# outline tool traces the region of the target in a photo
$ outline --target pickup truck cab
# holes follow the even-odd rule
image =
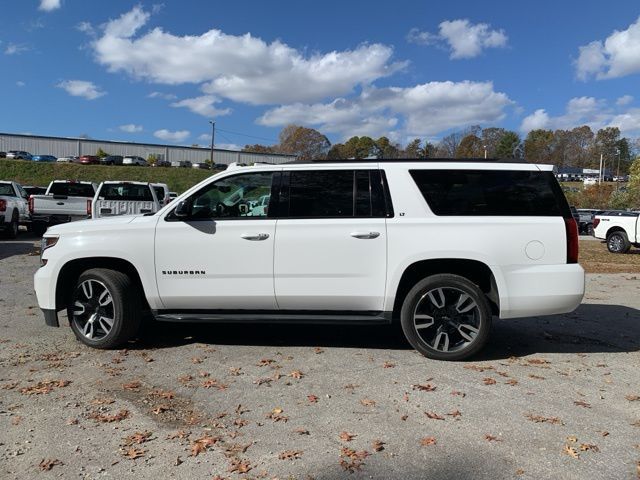
[[[164,204],[159,201],[154,188],[151,183],[141,182],[117,181],[105,181],[99,186],[92,203],[92,218],[96,218],[125,215],[134,215],[154,213],[158,211]]]
[[[636,212],[616,212],[613,214],[603,213],[605,214],[596,215],[593,222],[594,228],[594,237],[605,240],[607,245],[608,250],[612,253],[627,253],[632,246],[640,249],[640,224],[639,220],[640,214]]]
[[[43,235],[49,226],[90,218],[91,212],[91,202],[95,193],[96,187],[95,183],[70,180],[54,180],[49,185],[44,195],[30,195],[29,200],[29,210],[31,215],[34,234]]]
[[[0,229],[8,238],[16,238],[19,230],[19,225],[25,225],[29,226],[31,220],[28,208],[28,194],[20,185],[12,181],[0,181]]]
[[[144,312],[150,312],[157,321],[184,322],[297,322],[366,325],[399,321],[409,343],[427,358],[457,361],[477,353],[488,339],[493,316],[505,319],[570,312],[580,304],[584,291],[584,272],[578,263],[578,229],[550,165],[457,160],[402,161],[310,162],[302,164],[234,166],[197,184],[155,214],[101,219],[57,226],[43,237],[41,265],[34,278],[35,293],[48,325],[59,326],[58,312],[65,309],[73,332],[82,343],[97,348],[113,348],[135,337]]]

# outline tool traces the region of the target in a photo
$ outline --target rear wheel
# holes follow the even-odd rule
[[[607,238],[607,247],[610,253],[627,253],[631,246],[626,233],[623,231],[617,231],[610,234]]]
[[[590,236],[594,236],[594,229],[593,224],[588,224],[587,229],[587,234]]]
[[[86,271],[80,275],[75,289],[71,297],[67,310],[72,329],[78,340],[91,347],[105,349],[116,347],[133,338],[139,328],[142,314],[140,293],[128,275],[113,270],[96,268]]]
[[[477,353],[487,341],[491,326],[491,310],[484,294],[475,284],[463,277],[451,274],[438,274],[426,278],[416,284],[406,296],[401,312],[401,323],[404,334],[411,345],[419,352],[429,358],[439,360],[463,360]]]
[[[17,212],[14,211],[11,222],[10,223],[6,232],[7,237],[11,239],[15,239],[18,235],[19,225],[19,220]]]

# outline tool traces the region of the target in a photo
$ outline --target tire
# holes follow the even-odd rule
[[[90,347],[102,349],[109,349],[117,347],[130,340],[135,336],[139,328],[142,316],[142,305],[140,297],[141,293],[129,276],[121,272],[107,269],[98,268],[85,271],[81,274],[71,295],[67,311],[71,327],[78,340]]]
[[[631,246],[626,233],[623,231],[616,231],[607,236],[607,247],[610,253],[621,253],[623,254],[628,252]]]
[[[450,274],[438,274],[426,278],[418,282],[409,292],[403,302],[401,313],[401,325],[408,342],[420,353],[429,359],[455,361],[467,359],[483,348],[490,333],[492,317],[490,306],[483,292],[473,283],[462,276]]]
[[[590,236],[594,236],[594,229],[593,224],[588,224],[587,229],[587,234]]]
[[[32,225],[32,230],[35,235],[39,236],[43,236],[46,232],[48,226],[46,223],[42,222],[33,222]]]
[[[18,215],[16,211],[14,211],[11,222],[9,223],[8,228],[6,231],[6,235],[8,239],[13,239],[17,238],[19,229],[19,219]]]

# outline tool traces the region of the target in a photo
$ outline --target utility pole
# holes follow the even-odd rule
[[[213,121],[209,121],[209,122],[212,126],[211,145],[211,156],[210,161],[211,159],[211,166],[210,164],[211,169],[213,169],[214,161],[213,157],[214,155],[214,150],[215,130],[215,122]]]
[[[602,183],[603,171],[603,155],[601,152],[600,158],[599,177],[599,181],[600,185]]]
[[[620,159],[621,153],[619,148],[616,149],[618,158],[617,161],[616,181],[616,190],[618,190],[619,182],[620,182],[619,178],[619,173]]]
[[[487,159],[487,145],[483,145],[484,151],[484,159]]]

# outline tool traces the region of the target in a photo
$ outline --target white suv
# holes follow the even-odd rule
[[[77,222],[50,228],[43,239],[41,267],[34,276],[36,294],[47,325],[58,326],[58,311],[66,309],[72,330],[80,341],[94,347],[110,349],[135,336],[143,311],[151,311],[156,320],[176,322],[201,321],[223,322],[284,321],[375,324],[399,320],[410,344],[430,359],[460,360],[476,353],[488,339],[492,317],[513,318],[570,312],[580,304],[584,291],[584,271],[577,262],[578,229],[550,165],[459,161],[332,162],[237,167],[233,166],[197,185],[154,214]]]

